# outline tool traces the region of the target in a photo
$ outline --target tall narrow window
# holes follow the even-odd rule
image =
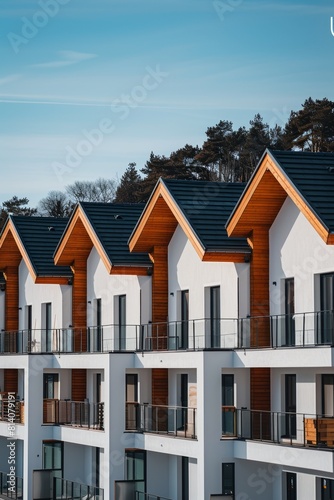
[[[225,495],[229,495],[234,496],[235,490],[235,467],[234,463],[223,463],[222,466],[222,492],[223,496]]]
[[[286,423],[286,436],[289,438],[296,438],[296,374],[286,374],[285,377],[285,407],[286,415],[285,419]]]
[[[95,338],[94,347],[97,352],[101,351],[102,343],[102,307],[101,298],[97,298],[99,299],[96,299],[96,334]]]
[[[43,469],[47,469],[51,470],[60,471],[61,475],[57,476],[61,478],[63,467],[63,442],[57,441],[43,441]]]
[[[179,402],[180,408],[177,409],[177,430],[186,431],[188,412],[188,374],[181,374],[180,379],[180,395]]]
[[[120,295],[119,297],[118,308],[118,316],[119,338],[119,349],[121,350],[125,350],[126,348],[126,295]]]
[[[329,416],[334,417],[334,374],[323,374],[322,377],[322,414],[325,416]]]
[[[297,500],[297,477],[296,473],[287,472],[286,475],[286,499],[289,500]]]
[[[179,339],[179,348],[182,349],[187,349],[188,347],[188,338],[189,326],[188,327],[189,320],[189,290],[183,290],[185,291],[181,291],[181,335]]]
[[[44,373],[43,378],[43,386],[44,384],[43,393],[43,398],[46,399],[57,399],[58,395],[57,387],[58,385],[59,375],[54,373]]]
[[[25,337],[23,341],[22,350],[28,349],[28,352],[31,352],[32,346],[32,305],[27,305],[25,308],[25,326],[26,332]]]
[[[220,286],[210,287],[210,320],[211,342],[211,347],[216,348],[220,347]]]
[[[294,291],[294,278],[290,278],[285,280],[285,341],[284,345],[291,346],[295,345],[295,331],[294,316],[295,312]]]
[[[334,481],[329,479],[321,478],[321,500],[332,500],[334,497]]]
[[[187,457],[182,457],[182,476],[181,481],[182,481],[181,485],[182,493],[182,500],[189,500],[189,458]]]
[[[222,434],[226,436],[235,436],[235,423],[234,388],[234,374],[222,374]]]
[[[134,480],[138,481],[136,487],[138,491],[145,492],[146,490],[146,452],[142,450],[125,450],[125,480]]]
[[[51,307],[51,303],[45,303],[43,304],[42,305],[42,327],[43,331],[42,346],[44,352],[51,352],[52,350],[52,332],[51,328],[52,324]]]
[[[136,430],[138,426],[138,414],[139,410],[138,405],[138,374],[126,374],[126,430]]]
[[[333,344],[333,327],[334,323],[333,319],[334,303],[334,273],[328,273],[320,276],[320,305],[321,311],[318,315],[318,343],[323,344]]]

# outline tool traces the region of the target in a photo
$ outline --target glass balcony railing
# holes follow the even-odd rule
[[[82,427],[90,429],[103,430],[104,428],[104,403],[75,402],[69,400],[47,399],[43,399],[43,424],[66,425],[77,427]]]
[[[162,496],[153,495],[148,493],[144,493],[139,491],[136,491],[135,494],[135,500],[171,500],[167,498]]]
[[[297,313],[293,315],[276,315],[241,318],[208,318],[169,322],[151,323],[140,325],[107,325],[82,328],[69,328],[61,329],[4,331],[0,332],[0,354],[15,353],[74,353],[128,352],[168,350],[166,351],[217,349],[233,350],[238,349],[322,346],[334,346],[334,311],[319,311],[313,312]]]
[[[126,405],[126,416],[125,429],[145,433],[163,434],[191,439],[196,439],[196,417],[197,409],[190,407],[167,406],[135,403],[129,402]]]
[[[23,479],[19,477],[13,476],[4,472],[0,472],[0,498],[12,499],[19,500],[23,499]]]
[[[334,416],[328,416],[286,412],[278,412],[262,411],[243,409],[237,409],[233,407],[222,407],[222,438],[232,437],[249,440],[262,441],[294,446],[311,446],[324,448],[334,448]]]
[[[54,477],[53,480],[54,484],[53,491],[57,493],[52,498],[59,500],[104,500],[104,490],[95,486],[86,485],[80,483],[67,480],[60,478]]]

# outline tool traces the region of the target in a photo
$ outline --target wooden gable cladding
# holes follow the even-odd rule
[[[71,388],[72,392],[72,401],[76,401],[80,402],[85,400],[87,396],[87,371],[84,369],[72,369],[72,384]]]
[[[72,269],[73,273],[72,296],[72,324],[74,328],[74,348],[75,352],[80,352],[87,349],[87,344],[86,330],[87,322],[87,260],[84,258],[76,258],[73,263]]]
[[[71,221],[64,234],[56,251],[54,259],[56,265],[72,266],[74,259],[78,257],[87,260],[89,254],[93,246],[93,232],[87,229],[87,221],[85,221],[86,217],[81,213],[80,207],[78,207]]]
[[[144,213],[134,234],[129,243],[130,251],[151,253],[154,246],[157,245],[168,245],[171,238],[174,233],[178,223],[170,208],[162,194],[160,186],[159,185],[157,190]]]
[[[242,237],[247,237],[252,229],[254,224],[270,227],[287,197],[287,193],[269,169],[273,163],[268,157],[262,164],[238,205],[232,217],[227,226],[227,231],[229,236]]]
[[[5,369],[4,372],[4,392],[12,392],[16,394],[18,393],[18,370],[16,369]]]

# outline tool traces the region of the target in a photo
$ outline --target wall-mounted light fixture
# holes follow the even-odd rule
[[[173,296],[174,296],[174,292],[170,292],[170,295]]]
[[[18,310],[22,310],[22,307],[18,307]]]
[[[277,282],[275,281],[274,281],[271,283],[275,286],[277,286]]]
[[[91,304],[91,300],[87,300],[89,301],[86,303]]]

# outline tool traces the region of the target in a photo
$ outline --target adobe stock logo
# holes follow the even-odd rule
[[[334,36],[334,17],[331,17],[330,20],[330,28],[332,36]]]

